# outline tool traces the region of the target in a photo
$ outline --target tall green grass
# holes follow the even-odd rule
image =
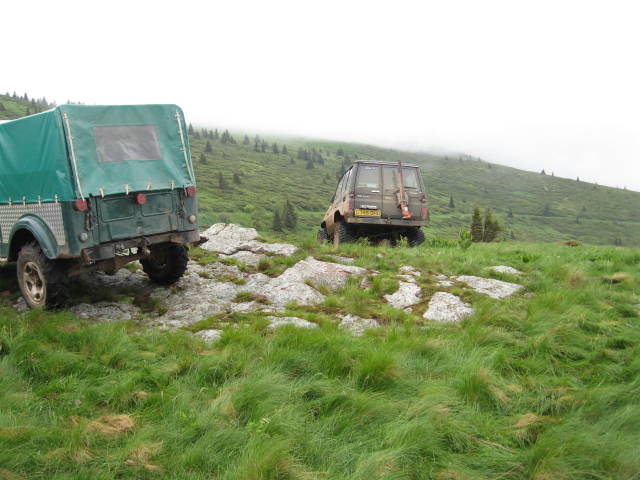
[[[130,323],[93,323],[64,312],[31,311],[21,316],[9,307],[0,308],[0,478],[68,478],[367,479],[637,479],[640,469],[640,306],[638,268],[640,252],[631,249],[534,245],[491,244],[462,249],[452,246],[399,249],[359,245],[308,247],[299,257],[310,254],[323,258],[336,254],[355,257],[355,264],[379,270],[370,290],[362,292],[355,280],[330,295],[324,305],[303,308],[292,304],[286,315],[299,315],[320,325],[314,330],[285,327],[272,331],[261,314],[226,316],[223,338],[211,348],[184,331],[159,331]],[[458,288],[477,312],[460,324],[436,324],[421,319],[426,303],[413,313],[397,312],[384,304],[383,295],[396,288],[398,268],[411,264],[423,273],[417,280],[427,294],[437,289],[427,273],[448,275],[477,274],[522,283],[526,289],[508,299],[496,300]],[[378,319],[383,326],[357,338],[337,329],[337,313],[356,313]],[[524,272],[517,278],[493,272],[489,266],[507,264]]]

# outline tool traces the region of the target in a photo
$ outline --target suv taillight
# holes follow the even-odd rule
[[[349,197],[349,201],[348,208],[349,212],[353,212],[355,208],[355,196],[354,194],[350,194]]]

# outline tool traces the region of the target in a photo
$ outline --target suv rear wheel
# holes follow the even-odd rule
[[[46,257],[38,243],[34,241],[23,246],[18,254],[17,267],[17,278],[20,289],[27,304],[31,308],[54,308],[62,306],[69,299],[69,281],[65,271],[61,268],[59,262]]]
[[[339,245],[342,243],[349,243],[355,241],[355,234],[352,228],[348,223],[343,220],[337,222],[333,238],[334,245]]]
[[[170,285],[178,281],[184,274],[187,268],[187,264],[189,259],[186,248],[181,245],[177,246],[171,246],[154,250],[153,249],[149,257],[140,260],[143,270],[149,277],[153,281],[162,285]]]
[[[423,231],[418,227],[409,227],[406,232],[405,235],[408,241],[410,247],[415,247],[421,244],[425,241],[425,235]]]

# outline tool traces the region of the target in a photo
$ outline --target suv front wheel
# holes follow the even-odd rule
[[[17,265],[17,278],[20,289],[27,304],[31,308],[54,308],[62,306],[69,299],[69,281],[65,271],[58,261],[50,259],[46,256],[37,242],[33,241],[23,246],[18,254]]]

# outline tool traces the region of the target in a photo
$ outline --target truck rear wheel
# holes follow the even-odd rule
[[[348,223],[343,220],[337,222],[333,237],[334,245],[339,245],[343,243],[349,243],[355,241],[355,236],[351,227]]]
[[[186,248],[181,245],[152,250],[150,257],[140,260],[143,270],[149,277],[154,282],[164,285],[170,285],[178,281],[184,274],[187,268],[187,264],[189,259]]]
[[[17,267],[17,277],[20,289],[27,305],[31,308],[54,308],[61,307],[69,299],[69,281],[65,271],[60,266],[60,262],[47,258],[38,243],[34,241],[23,246],[18,254]]]

